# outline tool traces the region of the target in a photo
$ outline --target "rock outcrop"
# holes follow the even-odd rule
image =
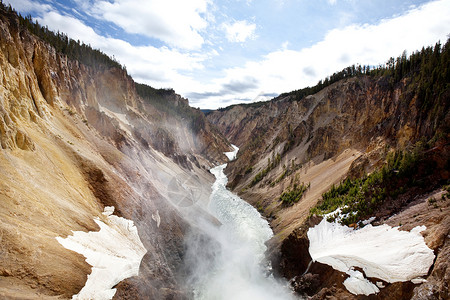
[[[169,182],[175,178],[187,179],[191,178],[206,189],[215,180],[207,170],[215,163],[227,161],[222,152],[230,150],[229,144],[223,137],[212,129],[202,113],[189,107],[187,100],[171,92],[165,99],[166,110],[158,109],[152,97],[142,97],[137,93],[134,81],[123,69],[107,67],[101,64],[92,68],[59,53],[51,46],[27,31],[19,22],[16,13],[0,10],[0,298],[40,299],[69,298],[84,286],[90,269],[83,256],[62,247],[55,238],[71,235],[71,231],[99,231],[92,218],[100,217],[105,206],[115,206],[118,215],[134,221],[147,252],[141,265],[140,275],[121,282],[118,286],[117,298],[132,299],[180,299],[189,296],[189,291],[183,289],[182,277],[184,248],[183,240],[186,233],[196,228],[191,221],[203,217],[210,218],[201,207],[208,199],[205,195],[185,207],[169,200]],[[158,215],[158,222],[151,216]]]

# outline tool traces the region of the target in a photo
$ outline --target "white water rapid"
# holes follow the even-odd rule
[[[194,270],[195,299],[209,300],[216,299],[230,300],[247,299],[294,299],[287,283],[275,280],[269,273],[271,268],[268,263],[264,262],[265,242],[274,235],[267,221],[263,219],[257,210],[246,202],[226,189],[227,178],[223,171],[226,164],[211,169],[211,173],[215,174],[216,180],[212,187],[212,192],[210,200],[209,211],[221,222],[221,226],[205,226],[206,238],[193,237],[190,246],[190,257]]]

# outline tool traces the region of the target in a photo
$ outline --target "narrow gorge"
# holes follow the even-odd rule
[[[25,19],[1,3],[0,20],[0,299],[395,299],[448,299],[450,276],[450,181],[450,42],[423,49],[392,68],[375,68],[370,72],[348,68],[314,87],[285,93],[268,101],[234,105],[221,109],[204,111],[190,107],[188,100],[169,89],[157,89],[135,82],[122,65],[102,52],[68,39],[65,50],[34,33]],[[83,59],[75,59],[76,51],[82,48]],[[47,30],[46,35],[60,41],[58,35]],[[384,254],[372,260],[378,250]]]

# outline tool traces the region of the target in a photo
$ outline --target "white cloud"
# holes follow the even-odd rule
[[[233,80],[238,82],[248,78],[257,78],[259,85],[239,95],[239,99],[252,99],[263,90],[272,93],[283,93],[308,86],[314,85],[321,79],[352,64],[376,65],[385,63],[390,56],[400,56],[405,49],[409,53],[416,50],[420,50],[423,46],[432,45],[439,40],[445,42],[450,31],[450,1],[442,0],[429,3],[414,9],[403,15],[390,19],[386,19],[375,25],[353,25],[329,31],[321,41],[307,48],[295,51],[283,47],[279,50],[266,54],[261,61],[249,61],[243,66],[225,69],[225,77],[213,81],[218,92],[225,84]],[[228,93],[196,101],[202,107],[216,107],[221,106],[220,101],[224,100],[234,103],[239,101],[234,95],[231,89]]]
[[[143,2],[139,0],[116,0],[114,1],[95,1],[90,8],[91,14],[97,18],[106,20],[115,24],[127,32],[134,34],[139,34],[160,40],[174,47],[186,49],[197,49],[201,47],[204,42],[201,32],[207,25],[206,16],[209,0],[168,0],[162,1],[152,0]]]
[[[136,81],[146,83],[156,87],[172,87],[177,89],[177,91],[185,91],[189,88],[199,88],[199,84],[193,81],[193,79],[187,76],[181,75],[182,71],[189,71],[198,70],[203,68],[202,62],[212,56],[217,55],[214,52],[201,54],[180,52],[176,49],[170,49],[166,47],[157,48],[152,46],[134,46],[129,43],[119,39],[103,37],[99,35],[90,27],[86,25],[76,18],[61,15],[53,10],[44,14],[42,18],[37,19],[41,24],[45,24],[52,30],[63,29],[73,40],[80,40],[94,48],[98,48],[109,55],[114,55],[119,62],[126,65],[128,71]]]
[[[36,18],[39,23],[47,25],[49,29],[54,31],[61,30],[62,27],[64,32],[70,37],[75,40],[79,40],[85,43],[93,45],[92,42],[97,43],[101,39],[103,39],[103,37],[98,36],[93,29],[85,25],[79,20],[75,18],[62,15],[55,11],[48,11],[40,18]]]
[[[51,10],[51,6],[47,4],[37,3],[33,1],[29,0],[7,0],[3,2],[8,5],[9,4],[15,9],[23,13],[30,13],[34,11],[41,13]]]
[[[228,24],[226,23],[222,25],[227,37],[228,41],[233,42],[238,42],[242,43],[246,41],[248,39],[252,39],[256,38],[255,32],[256,28],[256,24],[250,23],[249,23],[245,20],[241,21],[237,21],[232,24]]]
[[[329,4],[333,5],[336,4],[337,0],[328,0]]]

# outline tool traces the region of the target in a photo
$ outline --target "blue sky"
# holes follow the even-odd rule
[[[405,49],[408,53],[439,41],[445,42],[450,32],[450,0],[423,1],[415,0],[184,0],[68,0],[63,1],[47,0],[3,0],[24,15],[28,14],[51,29],[67,33],[71,38],[83,41],[115,58],[125,65],[130,75],[138,82],[145,83],[157,88],[174,88],[176,92],[189,99],[191,106],[205,108],[225,107],[231,104],[269,99],[281,93],[313,85],[323,78],[352,64],[382,65],[391,56],[398,57]]]

